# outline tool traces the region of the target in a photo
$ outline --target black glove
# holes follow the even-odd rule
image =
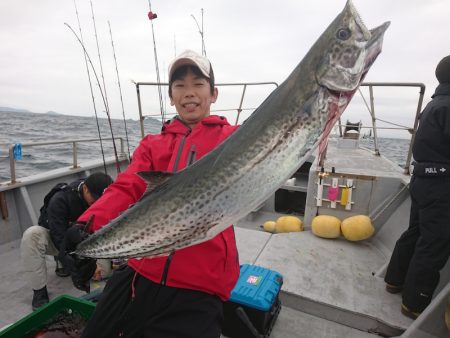
[[[76,288],[87,293],[91,292],[90,291],[90,280],[93,276],[96,270],[97,265],[95,259],[89,258],[80,258],[75,255],[69,255],[69,257],[75,256],[73,264],[73,269],[71,269],[71,276],[73,284]]]
[[[63,264],[70,272],[73,284],[78,289],[90,293],[90,280],[94,274],[96,269],[96,259],[79,257],[74,253],[78,244],[88,237],[88,233],[84,231],[85,225],[83,224],[75,224],[66,231],[65,238],[60,248],[60,251],[58,257]]]

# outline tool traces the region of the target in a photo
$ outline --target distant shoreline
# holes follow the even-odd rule
[[[81,115],[72,115],[50,111],[49,111],[45,113],[38,113],[29,111],[24,109],[20,109],[4,107],[0,107],[0,114],[3,113],[9,114],[16,113],[32,114],[48,116],[67,116],[79,118],[95,118],[95,116],[93,113],[91,116]],[[140,120],[137,119],[127,118],[126,121],[132,121],[136,122]],[[114,118],[114,117],[110,119],[113,120],[123,121],[123,119],[119,118]],[[99,120],[107,120],[107,117],[98,117]],[[152,117],[146,117],[146,119],[152,119],[156,121],[158,121],[158,120]]]

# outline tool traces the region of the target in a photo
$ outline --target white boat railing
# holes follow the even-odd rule
[[[234,83],[219,83],[215,85],[218,87],[242,87],[242,92],[239,105],[237,108],[216,110],[222,112],[229,111],[233,111],[237,112],[235,124],[238,124],[241,112],[245,110],[255,110],[256,108],[243,107],[244,98],[246,94],[246,91],[249,86],[272,86],[278,87],[278,84],[275,82],[243,82],[239,83],[238,82]],[[139,116],[140,120],[141,132],[141,136],[143,139],[145,135],[144,126],[144,121],[145,117],[160,117],[162,113],[154,114],[148,114],[144,115],[142,111],[142,107],[140,89],[141,86],[160,86],[167,87],[169,83],[147,82],[134,82],[136,88],[138,103]],[[175,115],[176,114],[166,114],[167,117]]]
[[[378,134],[377,131],[390,129],[395,130],[408,130],[411,136],[407,157],[404,167],[404,174],[410,174],[410,165],[412,158],[412,147],[418,125],[420,113],[422,109],[423,99],[425,91],[425,85],[421,83],[393,82],[364,82],[359,87],[369,87],[370,105],[368,105],[361,91],[359,91],[371,116],[372,126],[366,126],[362,125],[360,129],[370,129],[373,133],[374,149],[375,155],[380,155]],[[373,87],[415,87],[419,88],[419,95],[413,127],[403,127],[377,118],[375,114],[374,96]],[[246,95],[246,90],[248,86],[273,85],[278,88],[277,82],[244,82],[242,83],[228,83],[216,84],[216,86],[235,86],[242,87],[242,92],[239,106],[236,108],[217,110],[223,112],[237,112],[235,124],[238,124],[241,112],[245,110],[254,110],[257,108],[251,108],[243,107],[244,96]],[[134,82],[136,89],[138,102],[138,106],[142,139],[145,135],[144,126],[144,119],[147,117],[161,117],[161,114],[149,114],[143,115],[142,109],[140,86],[160,86],[167,87],[169,83],[147,82]],[[395,125],[393,127],[383,127],[377,126],[377,120]],[[346,126],[339,120],[338,125],[340,132],[340,136],[342,136],[342,127]],[[167,114],[166,116],[172,116],[176,114]]]
[[[72,144],[72,164],[71,168],[78,168],[78,151],[77,147],[79,143],[92,142],[98,142],[101,140],[98,138],[89,138],[87,139],[75,139],[56,141],[37,142],[29,143],[24,143],[20,144],[21,148],[28,148],[40,146],[45,146],[61,144]],[[17,144],[9,144],[9,153],[10,175],[10,184],[14,184],[17,182],[16,171],[16,159],[14,155],[14,150]],[[123,138],[119,137],[113,138],[120,141],[120,154],[121,156],[125,154],[124,149],[124,142]],[[102,138],[102,140],[112,140],[112,138]]]
[[[367,82],[360,85],[362,87],[369,87],[369,92],[370,108],[361,92],[361,95],[371,116],[372,126],[361,126],[361,128],[370,128],[373,132],[374,150],[376,155],[380,155],[378,144],[378,136],[377,131],[383,129],[408,130],[411,135],[408,152],[404,169],[404,174],[410,174],[410,166],[412,158],[412,147],[418,126],[420,114],[422,110],[422,107],[425,90],[425,85],[422,83],[386,82]],[[388,122],[389,123],[398,127],[378,127],[376,123],[377,120],[387,122],[376,117],[375,112],[373,87],[416,87],[420,89],[414,121],[414,125],[410,128],[406,127],[401,127],[395,124]],[[339,120],[339,128],[342,137],[342,127],[341,120]]]

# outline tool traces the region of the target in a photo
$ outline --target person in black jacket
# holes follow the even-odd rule
[[[24,233],[21,242],[21,257],[23,266],[28,280],[34,292],[32,303],[33,310],[49,302],[47,290],[47,280],[46,255],[58,256],[61,250],[63,250],[66,233],[72,223],[75,223],[78,217],[103,194],[104,190],[113,182],[111,176],[101,173],[94,173],[87,178],[78,180],[58,190],[50,199],[44,214],[42,208],[39,224],[29,227]],[[70,276],[70,269],[60,268],[57,263],[56,274],[61,277]]]
[[[436,76],[439,82],[431,101],[425,108],[421,114],[419,127],[415,136],[413,147],[414,168],[410,183],[411,207],[409,227],[401,236],[396,243],[385,275],[386,288],[388,292],[395,293],[402,292],[402,305],[401,310],[403,314],[414,319],[429,305],[440,278],[440,270],[445,266],[450,254],[450,55],[440,61],[436,69]]]

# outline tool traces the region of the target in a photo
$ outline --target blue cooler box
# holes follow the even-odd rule
[[[237,283],[231,294],[230,299],[224,303],[224,323],[222,329],[223,335],[234,338],[241,337],[268,337],[281,309],[281,303],[279,299],[279,294],[283,281],[282,275],[275,271],[258,266],[246,264],[242,264],[240,270],[240,275]]]

